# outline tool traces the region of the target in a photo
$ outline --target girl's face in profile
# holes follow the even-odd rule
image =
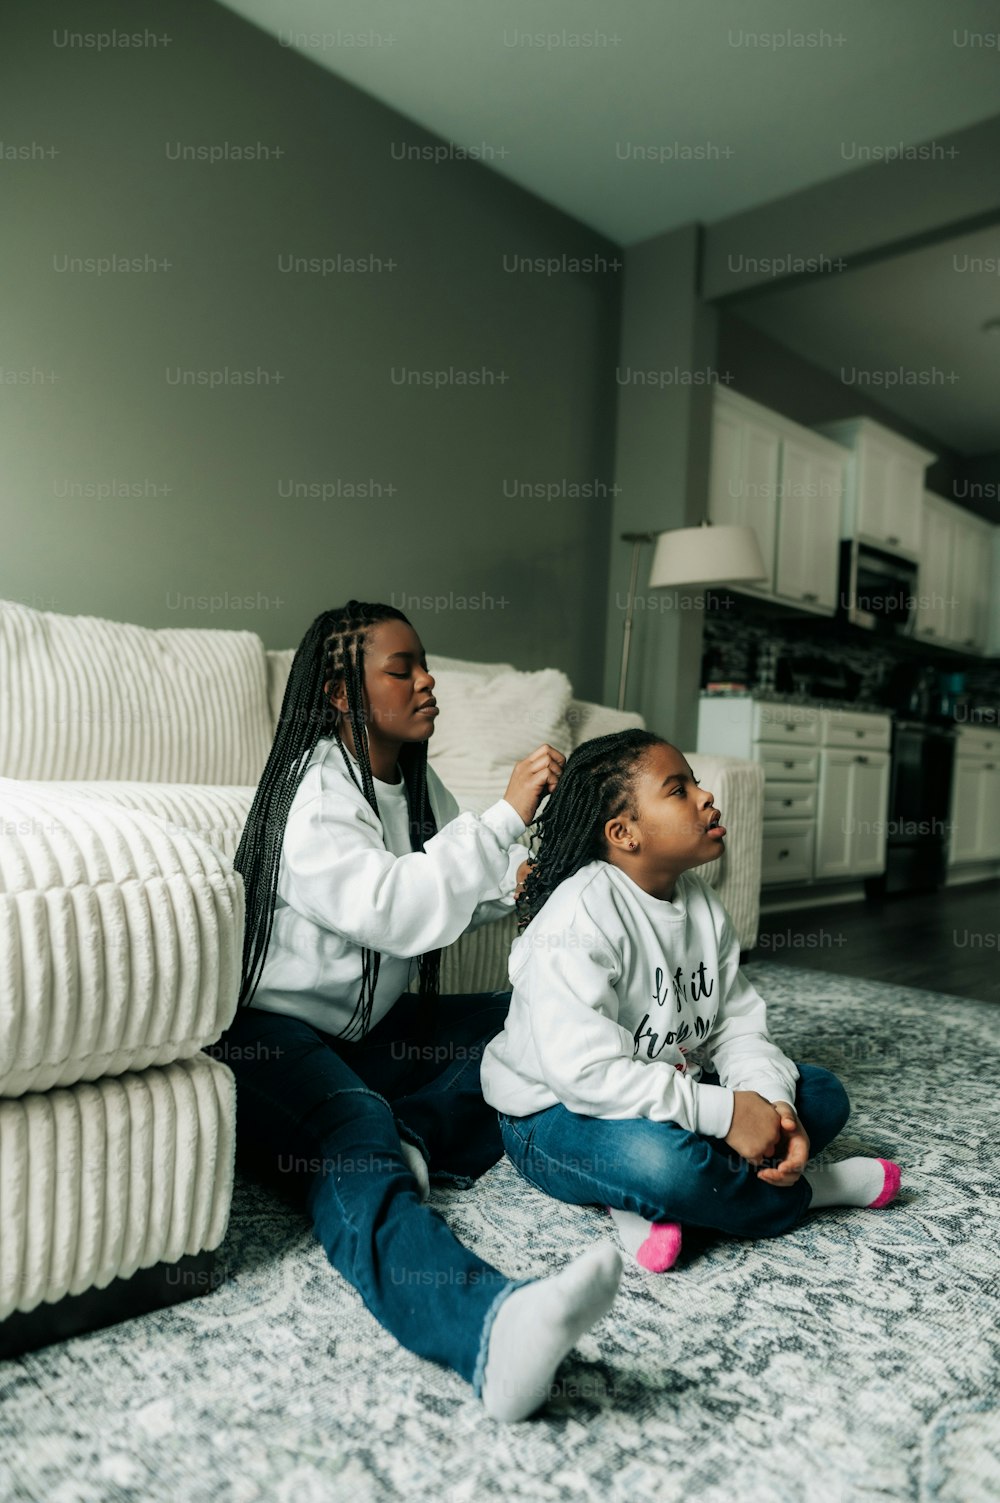
[[[370,747],[394,745],[397,749],[405,743],[425,741],[432,735],[438,710],[433,692],[435,680],[426,667],[426,657],[419,638],[410,624],[390,619],[369,628],[364,640],[364,706]],[[349,712],[343,679],[332,683],[332,702],[343,715]]]
[[[607,822],[605,829],[609,859],[646,886],[641,877],[662,875],[669,883],[683,871],[718,859],[723,854],[725,829],[714,806],[714,795],[698,784],[684,756],[670,744],[651,746],[634,775],[632,809]],[[635,851],[628,850],[630,841],[635,844]]]

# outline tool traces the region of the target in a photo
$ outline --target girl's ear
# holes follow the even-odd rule
[[[629,826],[620,816],[616,816],[607,822],[604,827],[604,838],[609,849],[613,848],[623,850],[635,850],[635,838]]]
[[[327,680],[324,684],[324,692],[330,704],[342,714],[346,715],[349,711],[345,681],[342,676],[332,680]]]

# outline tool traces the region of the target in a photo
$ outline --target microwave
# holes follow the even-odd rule
[[[848,621],[866,629],[904,635],[912,633],[917,603],[918,567],[916,562],[876,546],[853,539],[842,544],[840,606]]]

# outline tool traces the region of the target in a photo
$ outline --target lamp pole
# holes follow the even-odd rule
[[[642,545],[655,541],[655,535],[650,533],[627,533],[621,535],[621,540],[633,544],[626,616],[624,629],[617,708],[623,711],[625,707],[625,698],[634,610],[635,591],[638,574],[639,553]]]

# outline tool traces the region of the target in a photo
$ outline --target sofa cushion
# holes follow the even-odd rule
[[[229,1068],[201,1053],[188,1061],[0,1102],[0,1205],[3,1209],[3,1234],[0,1240],[0,1318],[110,1283],[147,1267],[218,1247],[226,1231],[232,1191],[234,1151],[235,1083]]]
[[[430,763],[463,808],[481,812],[503,796],[514,764],[545,741],[567,754],[573,741],[565,719],[572,693],[570,682],[559,670],[547,669],[534,672],[501,672],[487,679],[474,674],[441,670],[436,676],[435,694],[441,709],[429,747]]]
[[[639,714],[589,702],[572,700],[567,710],[567,722],[572,738],[573,749],[589,740],[630,729],[645,729],[645,719]]]
[[[91,617],[62,615],[0,601],[0,776],[19,778],[141,779],[161,782],[247,784],[258,782],[272,739],[264,648],[258,637],[248,632],[187,628],[153,629]]]
[[[226,858],[197,835],[145,813],[51,789],[48,784],[0,780],[0,1096],[15,1096],[189,1057],[218,1038],[235,1013],[241,968],[244,909],[243,883]]]
[[[55,781],[44,785],[44,790],[102,802],[153,815],[169,826],[193,833],[213,846],[232,862],[256,791],[254,786],[243,787],[179,784],[150,784],[102,780],[98,781]]]
[[[266,654],[269,710],[269,715],[272,732],[276,728],[287,682],[296,648],[281,650],[268,650]]]
[[[428,669],[435,678],[442,673],[461,673],[472,674],[482,679],[490,680],[499,676],[516,672],[514,665],[505,663],[479,662],[452,658],[435,654],[427,654]]]

